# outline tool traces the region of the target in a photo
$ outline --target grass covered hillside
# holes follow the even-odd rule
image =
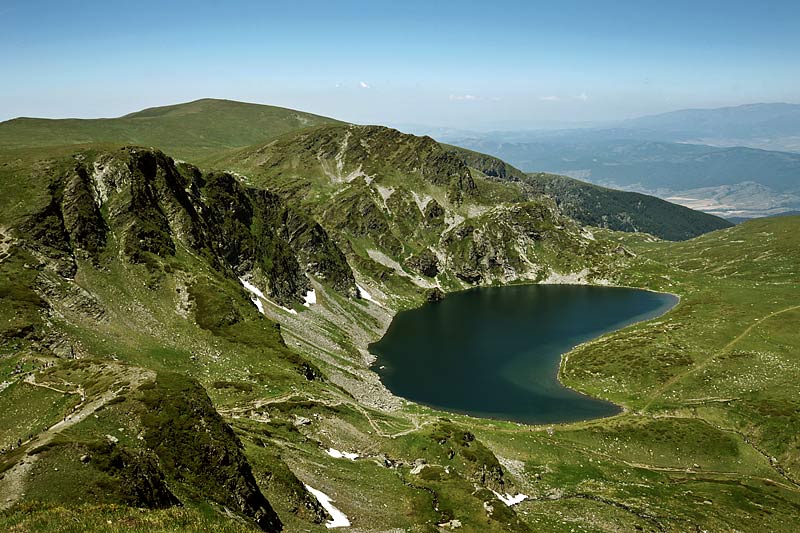
[[[316,523],[324,521],[325,513],[274,452],[255,469],[245,453],[241,439],[215,409],[245,394],[251,396],[267,390],[283,393],[291,386],[319,379],[317,367],[287,347],[277,325],[258,311],[264,305],[301,308],[313,277],[346,294],[356,292],[351,271],[322,228],[265,191],[245,187],[230,175],[205,173],[148,149],[131,148],[109,151],[98,149],[81,150],[66,158],[4,160],[0,266],[0,357],[3,375],[0,456],[2,508],[34,501],[46,506],[81,504],[126,505],[163,511],[181,504],[207,522],[226,524],[231,516],[246,526],[274,532],[297,515]],[[258,480],[266,468],[274,476],[278,505],[293,510],[279,519]],[[244,280],[262,294],[260,300],[242,287]],[[243,376],[256,376],[257,385],[241,382]]]
[[[224,161],[224,167],[241,166],[233,154],[247,147],[263,144],[285,134],[290,134],[281,146],[292,140],[291,132],[326,125],[346,127],[336,120],[307,113],[272,106],[216,99],[202,99],[197,101],[147,109],[116,118],[100,119],[54,119],[20,118],[0,123],[0,150],[24,156],[30,149],[62,150],[66,146],[103,144],[110,148],[134,145],[158,148],[171,156],[206,166],[214,166]],[[730,224],[719,218],[670,203],[651,196],[603,188],[562,176],[540,173],[527,175],[497,158],[453,146],[443,145],[446,151],[462,159],[466,164],[491,179],[516,181],[530,200],[546,195],[555,199],[563,213],[583,224],[623,231],[642,231],[670,240],[681,240],[726,227]],[[404,153],[397,154],[393,162],[405,163],[413,142]],[[378,136],[374,141],[379,144],[384,140]]]
[[[500,180],[516,182],[530,196],[546,195],[554,198],[561,211],[568,216],[586,225],[628,232],[642,232],[651,234],[667,240],[686,240],[714,230],[730,227],[731,223],[719,217],[684,207],[649,195],[606,188],[568,177],[540,172],[527,174],[494,157],[455,147],[447,147],[469,165],[483,172],[486,176]]]
[[[320,123],[226,152],[200,145],[203,166],[180,162],[158,149],[106,144],[19,147],[0,151],[0,529],[15,531],[99,530],[327,531],[335,517],[354,531],[795,531],[800,515],[799,405],[800,216],[755,220],[680,242],[588,226],[566,214],[565,202],[535,191],[526,177],[495,159],[469,160],[432,140],[377,126]],[[618,416],[576,423],[533,426],[438,411],[391,395],[372,370],[368,345],[381,337],[396,313],[467,287],[523,282],[615,284],[675,293],[681,303],[659,319],[632,325],[575,348],[563,358],[559,376],[566,385],[625,407]],[[148,114],[171,116],[180,109],[166,108]]]
[[[274,191],[297,209],[312,213],[340,246],[355,269],[370,277],[377,277],[387,294],[406,294],[424,289],[456,290],[474,285],[525,279],[541,281],[553,276],[581,273],[581,279],[601,277],[607,260],[615,255],[614,246],[594,239],[572,220],[564,216],[547,196],[526,196],[514,184],[497,182],[485,178],[430,138],[413,136],[380,126],[335,125],[313,128],[288,134],[262,146],[246,149],[212,163],[216,167],[240,173],[247,183]]]
[[[337,121],[308,113],[272,106],[214,99],[203,99],[191,102],[147,109],[116,118],[90,119],[57,119],[19,118],[0,123],[0,150],[95,143],[131,144],[161,149],[175,157],[197,162],[210,155],[262,142],[292,130]]]

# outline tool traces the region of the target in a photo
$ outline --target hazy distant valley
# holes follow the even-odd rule
[[[441,132],[441,140],[500,157],[524,171],[545,171],[568,176],[600,185],[654,195],[685,206],[728,218],[751,218],[795,211],[800,207],[800,154],[796,153],[800,114],[800,106],[784,104],[762,104],[712,110],[687,110],[620,122],[609,126],[566,130],[475,132]]]

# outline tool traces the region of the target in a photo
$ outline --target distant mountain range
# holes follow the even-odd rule
[[[497,158],[381,126],[360,126],[282,108],[203,99],[106,120],[23,119],[0,123],[0,508],[0,531],[62,531],[67,523],[81,530],[320,531],[352,521],[352,531],[538,531],[585,525],[605,530],[683,530],[689,525],[726,532],[745,522],[754,531],[777,531],[797,517],[799,465],[796,349],[800,218],[783,217],[732,226],[728,221],[650,196],[608,189],[555,174],[525,173]],[[616,417],[533,428],[499,420],[439,411],[392,395],[371,369],[370,345],[385,333],[398,313],[465,289],[518,283],[595,284],[642,288],[679,295],[682,303],[663,318],[616,331],[565,354],[558,375],[562,384],[625,407]],[[495,328],[510,319],[532,323],[538,316],[487,313],[486,363],[533,383],[537,377],[514,368],[510,344]],[[592,312],[545,317],[558,335],[573,335],[563,325],[579,319],[596,328]],[[464,334],[465,322],[443,316],[433,324],[444,340]],[[461,379],[458,364],[433,366],[441,383]],[[747,498],[766,504],[759,514]]]
[[[621,125],[622,129],[632,130],[638,136],[644,138],[655,138],[680,142],[695,142],[717,146],[745,146],[776,150],[800,151],[800,105],[784,103],[761,103],[712,109],[687,109],[624,121]]]
[[[159,148],[172,156],[217,168],[251,170],[240,162],[244,156],[239,150],[280,138],[294,131],[319,130],[321,135],[339,131],[336,142],[344,143],[352,132],[345,135],[337,129],[323,128],[346,125],[334,119],[283,108],[225,100],[203,99],[192,102],[147,109],[118,118],[100,119],[49,119],[21,118],[0,123],[0,149],[29,151],[35,149],[48,150],[57,146],[93,145],[111,149],[129,144]],[[581,223],[628,232],[643,231],[670,240],[686,239],[729,225],[719,218],[674,205],[653,197],[600,188],[570,178],[540,174],[529,176],[503,162],[482,154],[473,154],[466,159],[463,152],[457,156],[468,166],[492,179],[496,177],[488,167],[506,166],[513,179],[514,194],[517,201],[534,199],[543,195],[553,198],[567,215]],[[377,152],[403,148],[402,157],[394,153],[395,168],[414,162],[420,154],[412,150],[438,150],[437,142],[421,142],[420,138],[383,128],[374,130],[362,141],[375,145],[388,143]],[[538,163],[517,165],[523,168],[548,168],[559,165],[546,163],[542,167]],[[304,141],[292,146],[291,151],[311,141]],[[487,152],[496,148],[489,142]],[[511,161],[519,159],[513,151]],[[526,145],[520,145],[525,151],[531,148]],[[362,161],[364,170],[370,165]]]
[[[585,180],[600,185],[651,194],[720,216],[746,218],[772,215],[800,208],[800,153],[760,149],[756,147],[800,147],[800,104],[755,104],[746,106],[705,110],[684,110],[619,122],[612,127],[530,131],[444,134],[439,138],[445,142],[494,155],[528,172],[551,172]]]

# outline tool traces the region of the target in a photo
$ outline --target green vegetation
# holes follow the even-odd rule
[[[53,119],[20,118],[0,123],[0,149],[9,149],[109,143],[121,145],[131,144],[159,148],[174,156],[197,162],[212,155],[266,141],[291,130],[336,122],[335,120],[307,113],[271,106],[213,99],[202,99],[193,102],[147,109],[117,118],[91,119]]]
[[[431,531],[461,527],[463,531],[795,530],[800,514],[799,381],[797,321],[800,317],[800,216],[754,221],[682,242],[663,242],[649,235],[585,227],[564,214],[564,202],[530,193],[528,178],[494,160],[466,162],[434,141],[378,127],[312,125],[242,150],[234,141],[197,145],[211,171],[176,162],[157,150],[107,145],[56,147],[18,147],[0,152],[0,528],[13,531],[275,530],[324,531],[328,516],[304,485],[324,491],[360,530]],[[541,427],[443,413],[390,396],[366,367],[365,346],[380,337],[395,312],[465,287],[529,281],[606,282],[677,293],[682,302],[664,317],[615,332],[576,348],[564,358],[560,379],[574,388],[624,405],[625,412],[608,419]],[[178,106],[132,120],[207,120]],[[241,286],[239,276],[252,281],[266,296],[257,298]],[[519,492],[529,497],[510,507],[500,500]],[[314,288],[316,303],[302,306],[305,291]]]
[[[721,218],[684,207],[652,196],[602,187],[564,176],[539,172],[527,174],[496,158],[457,147],[447,147],[469,165],[489,177],[502,181],[515,182],[526,197],[549,196],[555,200],[561,212],[584,225],[628,232],[639,232],[648,233],[667,240],[686,240],[714,230],[730,227],[731,223]]]

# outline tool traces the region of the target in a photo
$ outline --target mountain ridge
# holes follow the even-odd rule
[[[240,150],[203,151],[214,160],[206,167],[182,162],[153,147],[101,145],[0,150],[0,445],[1,527],[59,531],[67,522],[88,530],[163,529],[326,531],[331,517],[322,505],[333,505],[355,529],[376,530],[464,528],[491,532],[555,530],[582,525],[597,530],[683,530],[690,524],[709,529],[777,530],[796,519],[798,477],[796,328],[786,327],[797,312],[799,216],[749,222],[674,244],[646,234],[586,227],[565,215],[550,195],[528,195],[520,183],[533,178],[492,157],[454,151],[433,140],[378,126],[323,124],[291,131]],[[658,320],[638,323],[579,346],[564,356],[558,376],[565,385],[625,407],[617,417],[540,428],[437,411],[393,396],[370,369],[369,343],[381,337],[397,313],[466,288],[523,282],[618,285],[678,294],[681,304]]]
[[[184,103],[150,108],[113,118],[91,119],[54,119],[20,118],[0,123],[0,147],[5,149],[58,146],[69,144],[113,143],[120,146],[128,144],[157,147],[165,150],[177,157],[198,161],[209,155],[240,148],[273,138],[294,129],[325,123],[338,123],[333,119],[290,109],[267,105],[208,98]]]

